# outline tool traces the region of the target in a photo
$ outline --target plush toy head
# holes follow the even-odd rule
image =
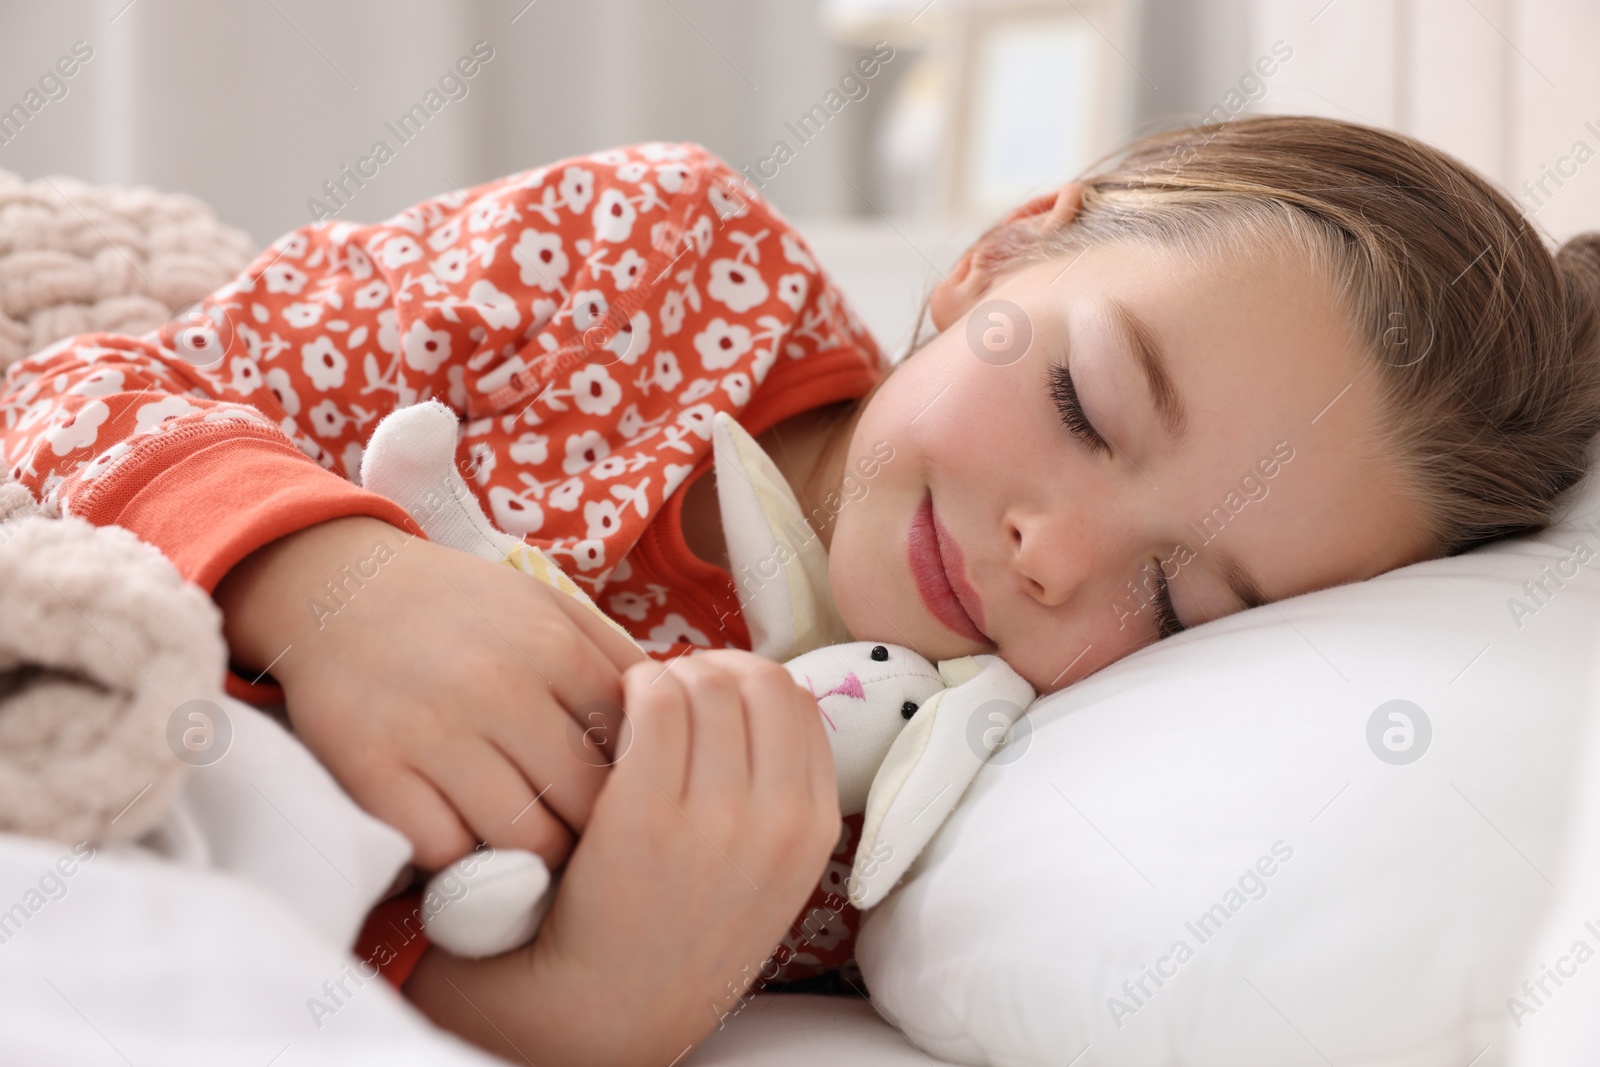
[[[850,642],[832,604],[825,554],[786,482],[753,438],[724,412],[714,419],[713,436],[719,504],[736,587],[755,653],[784,661],[792,676],[816,698],[835,761],[842,814],[866,813],[847,891],[858,908],[872,907],[887,894],[944,820],[1005,731],[1035,697],[1032,688],[996,656],[968,657],[934,665],[911,649],[877,642]],[[378,424],[363,456],[362,486],[391,498],[413,515],[431,540],[509,564],[574,596],[603,616],[598,607],[544,553],[492,527],[456,469],[457,417],[435,400],[394,411]],[[457,955],[482,956],[512,949],[532,936],[553,892],[553,881],[535,855],[503,852],[490,861],[475,853],[436,876],[467,882],[473,889],[428,910],[429,936]]]

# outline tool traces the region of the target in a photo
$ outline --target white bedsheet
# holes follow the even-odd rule
[[[434,1027],[380,978],[363,979],[349,950],[364,917],[410,856],[405,838],[357,808],[302,745],[266,715],[233,701],[224,708],[234,735],[224,758],[191,772],[177,807],[158,834],[140,843],[97,850],[0,833],[0,1066],[113,1065],[176,1067],[347,1065],[474,1067],[501,1063]],[[864,1002],[826,997],[765,995],[753,999],[681,1064],[708,1067],[730,1064],[930,1064]]]

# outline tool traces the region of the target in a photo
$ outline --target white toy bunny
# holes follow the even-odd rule
[[[1036,695],[1030,685],[996,656],[985,655],[931,663],[907,647],[848,641],[831,603],[825,553],[815,536],[796,546],[777,531],[806,529],[799,503],[770,459],[734,419],[722,412],[713,422],[716,482],[731,570],[738,575],[757,563],[773,571],[770,580],[737,587],[755,653],[779,660],[816,697],[835,759],[841,814],[866,813],[847,889],[852,904],[864,910],[883,900],[943,822],[976,772]],[[393,412],[377,425],[362,460],[362,485],[401,504],[432,540],[516,567],[578,598],[625,635],[546,554],[493,527],[454,465],[459,423],[451,408],[431,399]],[[530,940],[555,893],[551,875],[537,854],[501,849],[471,854],[434,876],[425,899],[425,926],[431,939],[456,955],[480,957],[507,951]]]

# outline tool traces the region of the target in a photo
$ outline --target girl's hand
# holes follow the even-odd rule
[[[553,870],[565,862],[586,823],[608,768],[612,728],[620,725],[621,669],[645,657],[574,599],[505,566],[418,538],[373,517],[350,517],[326,521],[268,544],[228,572],[215,592],[235,662],[251,670],[269,669],[284,689],[286,709],[298,735],[360,805],[410,838],[418,865],[436,870],[470,851],[478,841],[537,852]]]
[[[840,819],[832,756],[814,700],[781,666],[743,652],[714,651],[681,658],[667,667],[638,663],[623,672],[625,706],[632,729],[631,746],[615,765],[536,939],[529,947],[487,961],[466,962],[432,948],[407,983],[406,993],[437,1022],[513,1060],[570,1064],[669,1064],[712,1031],[738,1002],[818,883],[838,836]]]

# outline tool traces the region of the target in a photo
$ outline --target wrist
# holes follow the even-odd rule
[[[406,535],[384,520],[356,514],[327,520],[280,537],[258,548],[231,567],[214,588],[212,597],[224,616],[224,634],[234,666],[253,672],[266,670],[285,649],[317,624],[310,607],[321,595],[325,583],[338,577],[340,564],[359,559],[381,541],[396,549]]]

